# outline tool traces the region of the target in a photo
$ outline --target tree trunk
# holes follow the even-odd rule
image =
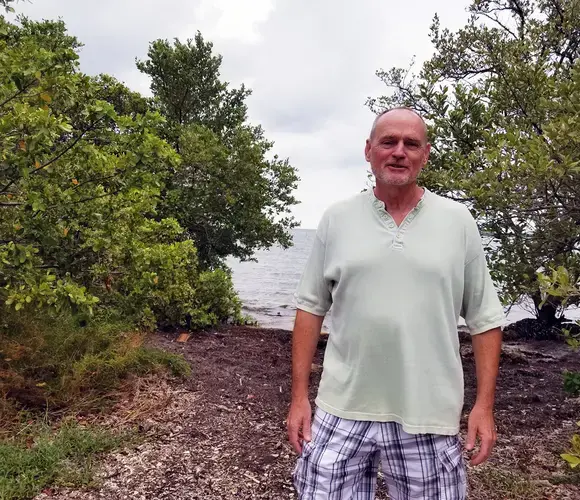
[[[538,320],[543,323],[548,327],[556,326],[560,324],[561,320],[557,315],[559,305],[552,300],[548,300],[540,309],[541,299],[540,295],[535,295],[533,299],[536,311],[536,315]]]

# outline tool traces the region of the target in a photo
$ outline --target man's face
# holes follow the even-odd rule
[[[371,169],[379,184],[395,186],[403,186],[415,183],[418,175],[427,162],[431,146],[427,142],[425,126],[422,120],[412,112],[405,110],[393,110],[381,117],[371,138],[367,140],[365,151],[366,160],[371,164]]]

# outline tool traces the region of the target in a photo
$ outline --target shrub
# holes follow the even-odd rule
[[[564,389],[567,393],[571,395],[576,396],[580,395],[580,372],[575,372],[564,370],[563,374],[564,380]]]

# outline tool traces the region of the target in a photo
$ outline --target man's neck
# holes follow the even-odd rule
[[[384,185],[377,182],[374,191],[375,196],[385,204],[387,211],[392,212],[398,212],[409,211],[416,206],[423,195],[424,189],[415,184],[413,184],[402,186]]]

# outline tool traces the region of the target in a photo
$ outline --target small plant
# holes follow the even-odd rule
[[[564,336],[568,345],[575,351],[580,349],[580,331],[577,330],[580,328],[580,322],[576,322],[575,324],[577,332],[573,333],[572,329],[564,328],[562,329],[562,333]]]
[[[571,440],[572,449],[567,453],[561,454],[561,458],[568,462],[571,468],[576,468],[580,463],[580,434],[574,434]],[[580,426],[580,422],[577,422],[577,426]]]
[[[98,454],[112,450],[120,446],[129,436],[94,427],[84,427],[73,421],[65,423],[55,431],[44,425],[39,424],[29,427],[28,432],[21,435],[19,441],[9,440],[0,443],[0,500],[8,499],[15,500],[32,498],[46,486],[54,484],[73,486],[86,486],[91,484],[93,471],[92,467],[94,459]]]
[[[580,372],[576,372],[564,370],[563,374],[564,380],[564,391],[571,395],[576,396],[580,395]]]

